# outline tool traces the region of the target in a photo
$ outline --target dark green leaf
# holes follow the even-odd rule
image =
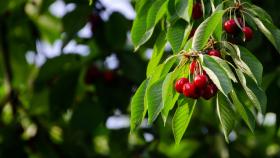
[[[218,93],[217,96],[217,113],[222,126],[222,127],[226,141],[229,142],[228,137],[230,133],[233,129],[235,125],[235,113],[232,108],[232,104],[227,97],[225,97],[222,93]]]
[[[265,92],[259,87],[258,86],[250,77],[248,77],[242,73],[242,71],[238,69],[236,69],[236,72],[240,82],[244,89],[247,95],[250,99],[259,112],[264,113],[266,109],[267,99]]]
[[[185,32],[187,24],[184,20],[180,19],[179,19],[172,25],[168,28],[167,35],[167,39],[171,45],[172,49],[174,53],[178,53],[182,47],[183,41],[185,36]]]
[[[194,110],[195,109],[196,101],[196,100],[184,98],[177,103],[179,104],[177,109],[174,115],[172,122],[172,128],[176,144],[179,144],[188,126]]]
[[[193,44],[193,49],[196,50],[201,50],[204,48],[208,41],[210,37],[214,31],[221,20],[223,16],[224,12],[223,10],[217,10],[219,11],[215,11],[210,17],[209,16],[206,20],[200,24],[196,31],[194,35]]]
[[[131,103],[131,116],[130,123],[131,131],[133,131],[140,125],[146,114],[148,108],[146,104],[144,104],[144,100],[147,86],[149,81],[147,78],[145,81],[143,81],[139,88],[138,88],[136,92],[132,98]]]
[[[200,55],[200,59],[202,60],[202,64],[203,68],[209,76],[210,78],[221,92],[225,95],[229,94],[232,89],[233,89],[232,84],[229,77],[228,76],[226,72],[217,61],[216,62],[214,58],[213,60],[213,57],[206,55]]]
[[[178,16],[183,19],[189,22],[190,21],[193,7],[193,0],[176,0],[175,3],[176,11]]]
[[[242,118],[245,122],[251,131],[254,132],[255,124],[255,119],[252,113],[248,108],[248,107],[241,102],[238,96],[238,90],[236,93],[235,90],[233,90],[230,94],[234,105],[235,105],[237,111],[241,116]]]

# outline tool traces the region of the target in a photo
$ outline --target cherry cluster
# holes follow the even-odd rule
[[[200,64],[199,65],[199,61],[194,59],[190,64],[190,75],[192,75],[193,79],[193,81],[187,78],[183,77],[178,79],[175,84],[175,89],[178,93],[182,93],[183,94],[187,97],[194,99],[199,99],[197,98],[201,97],[207,100],[208,100],[214,96],[215,96],[218,90],[214,83],[212,81],[202,68]],[[219,51],[215,49],[214,49],[206,51],[208,52],[206,53],[211,56],[221,57],[221,55]]]
[[[245,41],[248,41],[252,39],[253,37],[253,32],[252,30],[249,26],[245,26],[244,23],[241,18],[237,18],[237,20],[231,19],[228,20],[224,22],[224,27],[225,31],[229,34],[234,35],[236,36],[239,32],[240,34],[240,29],[243,33],[245,38]],[[239,27],[240,25],[241,29]]]

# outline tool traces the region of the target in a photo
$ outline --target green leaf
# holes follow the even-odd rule
[[[272,17],[263,9],[258,6],[254,5],[250,5],[250,8],[247,8],[250,12],[251,13],[258,17],[259,18],[263,18],[263,19],[267,20],[272,23],[273,21]]]
[[[143,2],[142,6],[139,6],[137,15],[133,23],[132,29],[131,32],[132,41],[134,45],[136,50],[142,45],[148,41],[152,35],[154,30],[155,26],[158,22],[164,15],[166,11],[166,5],[165,0],[158,0],[154,1],[147,1]]]
[[[152,56],[148,64],[147,69],[147,76],[150,76],[152,72],[153,72],[160,62],[162,58],[164,51],[164,50],[166,43],[166,33],[164,32],[162,32],[158,37],[154,46]]]
[[[179,104],[177,109],[174,115],[172,122],[172,128],[176,144],[179,144],[188,126],[194,110],[195,109],[196,101],[196,100],[191,99],[187,98],[183,98],[177,103]]]
[[[209,17],[203,22],[200,24],[196,31],[194,35],[193,42],[193,49],[196,50],[202,50],[207,43],[210,37],[216,28],[219,22],[222,19],[224,12],[223,10],[220,10],[216,11]]]
[[[233,89],[231,81],[226,72],[221,66],[213,57],[206,55],[200,55],[200,60],[201,58],[203,68],[209,76],[210,78],[221,92],[225,95],[229,94],[232,89]]]
[[[171,45],[172,49],[174,53],[178,53],[180,50],[182,46],[185,34],[185,32],[187,24],[184,20],[180,19],[179,19],[172,25],[168,28],[167,35],[167,39]]]
[[[162,114],[164,125],[168,116],[169,111],[173,108],[179,96],[179,93],[176,92],[174,88],[174,84],[176,80],[180,75],[182,70],[181,69],[177,69],[172,72],[169,73],[166,77],[163,83],[162,89],[163,107]]]
[[[145,1],[138,9],[138,13],[133,23],[131,31],[131,35],[132,41],[136,50],[150,38],[152,34],[153,30],[152,27],[150,30],[146,30],[147,28],[147,19],[149,8],[151,7],[152,3],[152,1]]]
[[[217,26],[213,33],[214,38],[218,41],[222,41],[223,26],[222,21],[222,17],[218,22]]]
[[[148,87],[146,95],[147,99],[148,111],[148,120],[149,124],[150,124],[155,121],[156,117],[157,118],[163,107],[162,96],[162,86],[164,81],[164,77],[162,77],[162,78],[150,86]]]
[[[183,19],[187,21],[188,22],[190,21],[192,12],[193,4],[193,0],[176,0],[175,3],[176,11],[178,16]]]
[[[247,95],[251,101],[252,102],[259,112],[264,113],[266,109],[267,99],[265,92],[249,77],[248,77],[242,73],[242,71],[238,69],[236,69],[236,73],[238,77],[240,82],[244,89]]]
[[[222,68],[223,68],[227,75],[232,81],[237,83],[238,82],[235,76],[227,62],[227,61],[224,60],[218,57],[212,56],[213,59],[216,60],[217,64],[218,62]]]
[[[259,19],[259,18],[252,17],[254,21],[259,29],[267,38],[273,45],[280,54],[280,31],[275,25],[268,21],[263,18],[263,17]]]
[[[131,131],[133,131],[140,125],[146,114],[147,110],[147,105],[144,104],[144,99],[146,91],[147,86],[149,81],[147,78],[146,80],[144,80],[132,98],[131,103],[131,116],[130,123]]]
[[[164,15],[166,13],[167,7],[167,2],[164,0],[156,0],[153,4],[149,10],[147,18],[147,30],[149,30],[155,26]]]
[[[229,142],[228,137],[228,136],[233,129],[235,125],[235,113],[232,108],[232,104],[227,97],[222,94],[223,93],[218,93],[217,96],[216,104],[217,108],[217,113],[222,126],[222,127],[226,141]]]
[[[262,81],[262,77],[263,67],[261,63],[250,51],[245,48],[241,46],[239,46],[240,54],[241,54],[241,58],[240,60],[235,58],[233,58],[234,61],[237,66],[240,70],[248,75],[259,85],[261,85]]]
[[[255,119],[252,113],[248,108],[248,107],[243,104],[242,103],[239,98],[238,93],[238,92],[236,93],[234,89],[230,94],[231,97],[234,105],[235,105],[237,111],[241,116],[242,118],[245,122],[251,131],[252,132],[254,132],[255,124]]]

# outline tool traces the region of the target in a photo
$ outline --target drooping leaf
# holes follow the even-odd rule
[[[265,92],[249,77],[245,74],[243,74],[241,70],[237,69],[236,68],[236,73],[242,86],[244,89],[247,95],[251,101],[257,109],[259,112],[264,113],[266,109],[267,99]]]
[[[222,127],[226,141],[229,142],[228,137],[230,133],[233,129],[235,125],[235,113],[232,108],[232,104],[227,97],[222,94],[223,93],[218,93],[217,96],[216,104],[217,108],[217,113],[222,126]]]
[[[200,55],[200,60],[201,58],[203,68],[209,76],[210,78],[221,92],[225,95],[229,94],[232,89],[233,89],[231,81],[226,72],[217,61],[210,56],[206,55]]]
[[[131,31],[131,35],[132,41],[136,50],[150,38],[152,34],[153,30],[153,28],[152,28],[149,30],[147,30],[147,19],[149,8],[151,7],[152,3],[152,1],[146,1],[141,5],[139,5],[138,12],[138,13],[133,23]]]
[[[146,80],[144,80],[132,98],[131,103],[131,116],[130,123],[131,131],[133,131],[140,125],[146,114],[147,110],[147,105],[144,104],[144,99],[146,91],[147,86],[149,81],[147,78]]]
[[[259,85],[261,85],[262,79],[262,75],[263,67],[261,63],[250,51],[245,48],[241,46],[239,46],[239,48],[241,56],[240,60],[235,58],[233,58],[235,63],[240,70],[248,75]]]
[[[253,19],[256,24],[258,28],[267,38],[273,45],[280,54],[280,31],[275,25],[268,21],[263,17],[259,19],[260,18],[253,17]]]
[[[148,88],[146,93],[147,101],[146,100],[148,107],[148,120],[149,124],[150,124],[155,121],[155,120],[158,116],[163,108],[162,95],[162,86],[164,81],[164,77],[162,77],[162,78],[150,86]]]
[[[250,5],[250,8],[247,8],[250,12],[251,13],[259,18],[263,18],[263,19],[267,20],[272,23],[273,22],[272,18],[265,10],[258,6],[254,5]]]
[[[172,25],[168,28],[167,35],[167,39],[171,45],[172,49],[174,53],[178,53],[180,50],[182,46],[185,34],[185,32],[187,24],[184,20],[180,19],[179,19]]]
[[[187,21],[188,22],[190,21],[192,12],[193,4],[193,0],[176,0],[175,2],[176,12],[179,17]]]
[[[132,29],[131,32],[132,41],[134,45],[136,50],[142,45],[149,40],[153,33],[155,26],[161,18],[162,18],[166,11],[166,5],[165,0],[157,0],[155,1],[147,1],[143,2],[142,6],[139,6],[137,15],[133,23]]]
[[[174,115],[172,122],[172,128],[176,144],[179,144],[188,126],[194,110],[195,109],[196,101],[197,100],[183,98],[182,99],[178,101],[178,107]]]
[[[158,65],[162,58],[164,51],[164,50],[166,43],[166,33],[164,32],[162,32],[158,37],[153,49],[152,56],[148,64],[147,69],[147,77],[151,75],[151,74],[155,69]]]
[[[163,83],[162,90],[163,106],[162,115],[164,123],[165,123],[168,116],[169,111],[173,108],[179,96],[179,93],[176,92],[174,88],[174,84],[176,80],[180,76],[181,72],[181,69],[177,69],[172,72],[169,73],[166,77]],[[188,76],[183,76],[186,77]]]
[[[196,50],[201,50],[204,48],[208,41],[210,37],[216,28],[219,22],[222,19],[224,12],[223,10],[217,10],[209,17],[203,22],[200,24],[196,31],[194,35],[193,42],[193,49]]]
[[[212,56],[213,59],[217,61],[216,62],[220,64],[220,65],[224,70],[229,78],[234,82],[238,82],[235,76],[227,62],[227,61],[224,60],[218,57]]]
[[[234,89],[230,94],[231,97],[234,105],[235,105],[237,111],[245,122],[251,131],[254,132],[255,125],[255,121],[254,117],[252,113],[248,108],[248,107],[243,104],[242,103],[239,98],[238,93],[238,92],[236,93]]]

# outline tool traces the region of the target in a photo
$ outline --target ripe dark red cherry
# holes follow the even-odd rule
[[[221,55],[220,52],[218,50],[212,49],[214,50],[210,50],[208,53],[208,55],[213,56],[219,57],[220,59]]]
[[[198,2],[193,5],[192,18],[195,20],[199,19],[203,16],[202,5],[200,2]]]
[[[194,79],[194,84],[197,88],[201,89],[205,87],[206,87],[208,81],[208,77],[207,76],[202,74],[203,75],[197,75]]]
[[[183,93],[183,86],[187,83],[189,82],[187,78],[180,78],[180,79],[176,81],[175,86],[175,88],[178,93]]]
[[[202,96],[204,99],[208,100],[214,96],[215,94],[214,87],[209,84],[210,85],[206,85],[208,86],[204,89]]]
[[[253,32],[251,28],[249,27],[245,27],[243,28],[242,29],[242,30],[245,36],[245,40],[247,41],[251,40],[253,36]]]
[[[232,34],[236,34],[238,29],[238,27],[234,19],[231,19],[227,20],[224,24],[224,28],[227,33]]]
[[[193,60],[190,65],[190,73],[193,74],[194,74],[195,70],[196,71],[198,64],[196,60]]]
[[[193,97],[196,93],[196,88],[194,84],[193,83],[189,83],[189,82],[183,85],[183,94],[187,97]]]

